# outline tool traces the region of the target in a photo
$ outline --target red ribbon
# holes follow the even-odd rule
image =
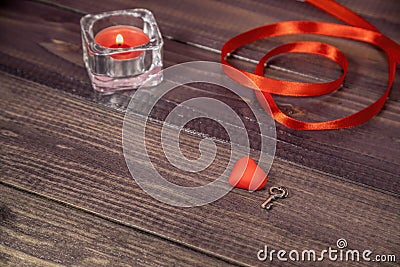
[[[371,24],[350,10],[332,0],[306,0],[311,4],[349,24],[351,26],[321,22],[301,21],[290,21],[267,25],[250,30],[233,37],[223,45],[221,53],[221,62],[240,71],[250,78],[258,87],[248,86],[255,90],[257,98],[267,112],[271,111],[275,120],[290,128],[300,130],[319,130],[349,128],[359,125],[367,121],[377,114],[383,107],[390,92],[395,77],[396,63],[400,65],[400,46],[395,42],[381,33]],[[318,96],[330,93],[338,89],[344,81],[348,67],[347,59],[341,51],[330,45],[317,42],[298,42],[281,45],[268,52],[258,63],[254,74],[240,70],[226,61],[227,56],[235,50],[251,42],[275,36],[294,34],[312,34],[351,39],[368,43],[376,46],[386,52],[388,63],[388,82],[387,89],[380,98],[370,105],[360,111],[346,117],[334,120],[321,122],[306,122],[294,119],[283,113],[276,104],[271,94],[290,96]],[[268,59],[283,53],[307,53],[322,56],[335,62],[343,69],[343,74],[334,81],[322,83],[309,83],[293,82],[264,77],[264,64]],[[225,70],[227,75],[236,80],[232,72]]]

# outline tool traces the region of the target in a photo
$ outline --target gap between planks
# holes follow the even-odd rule
[[[240,266],[247,267],[252,266],[243,262],[237,261],[231,258],[220,255],[208,250],[203,249],[199,247],[186,243],[177,241],[173,239],[156,232],[150,231],[145,228],[135,225],[130,224],[125,222],[85,208],[84,207],[75,205],[36,191],[30,190],[12,183],[6,182],[0,180],[0,185],[17,190],[18,191],[35,196],[66,207],[79,211],[83,212],[90,215],[104,220],[121,226],[128,227],[137,231],[144,234],[149,235],[174,244],[180,247],[192,250],[192,251],[203,254],[210,257],[236,266]]]
[[[298,72],[274,65],[275,64],[268,64],[269,68],[281,71],[290,74],[298,75],[300,77],[312,79],[319,82],[327,82],[331,80],[321,78],[316,76]],[[221,54],[220,50],[200,44],[184,41],[169,35],[162,35],[164,38],[190,46],[198,48],[205,51],[211,52],[217,54]],[[31,1],[59,8],[63,10],[75,13],[83,16],[87,14],[86,12],[64,5],[45,0],[29,0]],[[234,54],[229,54],[230,57],[247,62],[257,64],[259,61],[252,59],[242,56]],[[343,85],[344,89],[347,87]],[[266,66],[268,63],[263,64]]]

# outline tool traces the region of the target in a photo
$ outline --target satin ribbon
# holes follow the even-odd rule
[[[377,30],[374,26],[347,8],[331,0],[307,0],[307,2],[336,17],[350,25],[345,25],[321,22],[303,21],[287,21],[258,27],[233,37],[224,44],[221,51],[221,62],[242,72],[252,80],[257,87],[245,85],[255,90],[257,98],[260,103],[267,112],[271,111],[275,120],[290,128],[298,130],[320,130],[348,128],[362,124],[372,118],[382,109],[390,92],[395,76],[396,64],[400,64],[400,46]],[[388,85],[382,96],[369,106],[351,115],[334,120],[319,122],[307,122],[294,119],[283,113],[276,104],[271,94],[300,97],[313,96],[318,96],[330,93],[341,87],[348,71],[348,63],[344,54],[336,48],[327,44],[316,42],[298,42],[281,45],[271,50],[258,62],[254,74],[239,69],[231,64],[226,60],[228,55],[237,49],[249,43],[266,38],[283,35],[293,35],[296,34],[312,34],[343,38],[369,43],[383,50],[387,54],[388,68]],[[343,73],[337,80],[321,83],[309,83],[293,82],[264,77],[264,65],[269,59],[283,53],[307,53],[322,56],[335,62],[342,68]],[[225,73],[233,79],[238,81],[232,73],[225,68]]]

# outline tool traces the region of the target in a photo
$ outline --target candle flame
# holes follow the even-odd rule
[[[116,37],[116,41],[117,45],[122,45],[124,43],[124,39],[122,35],[120,34],[119,33]]]

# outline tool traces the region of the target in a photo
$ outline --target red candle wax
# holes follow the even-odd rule
[[[118,49],[135,47],[140,46],[146,44],[150,41],[149,37],[140,29],[136,27],[125,25],[121,25],[117,26],[112,26],[104,29],[97,33],[95,37],[95,42],[105,47],[110,48],[116,48]],[[134,52],[128,52],[119,54],[111,55],[114,59],[122,60],[135,58],[141,55],[142,51],[136,51]]]

